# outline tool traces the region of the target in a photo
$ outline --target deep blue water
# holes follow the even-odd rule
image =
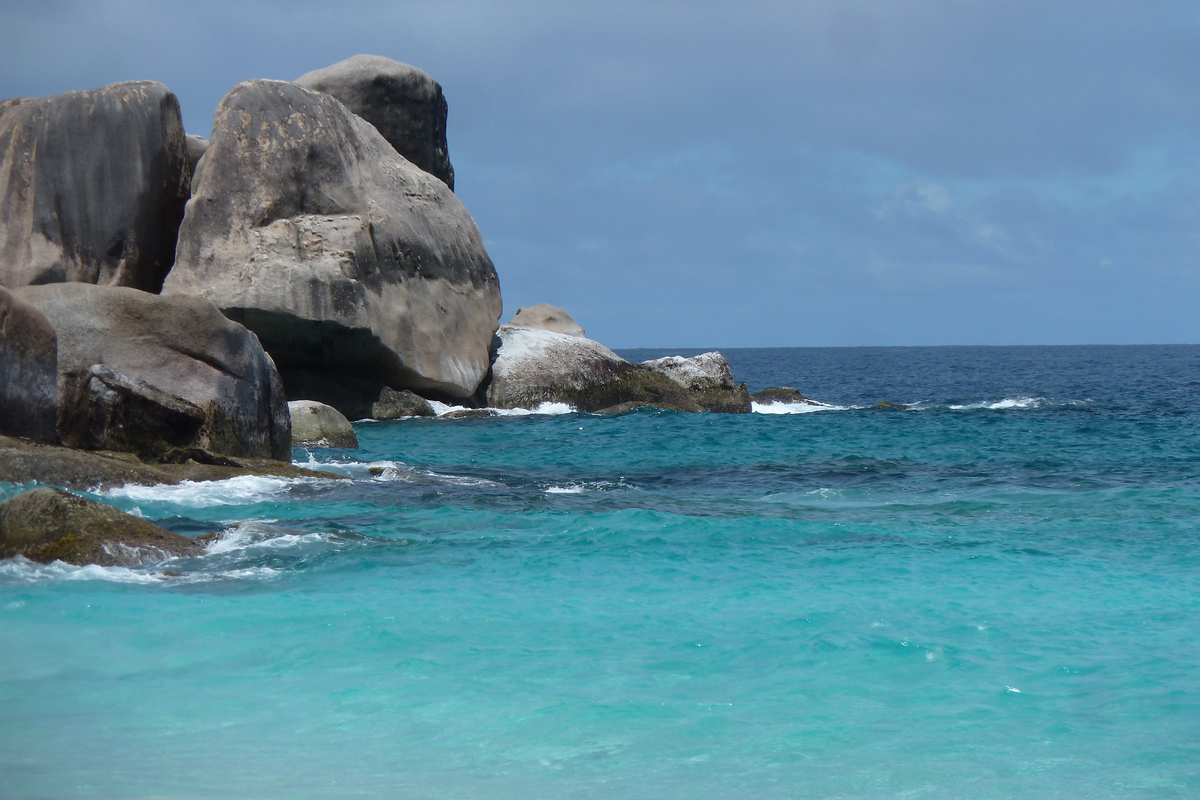
[[[355,478],[347,482],[252,479],[178,487],[126,488],[100,497],[186,534],[226,531],[205,557],[128,571],[0,561],[0,797],[828,798],[1195,798],[1200,790],[1200,346],[1154,347],[772,349],[723,351],[751,390],[787,384],[833,407],[809,413],[726,416],[643,411],[611,418],[574,414],[357,424],[360,451],[296,450],[296,461],[331,465]],[[639,361],[668,351],[621,351]]]

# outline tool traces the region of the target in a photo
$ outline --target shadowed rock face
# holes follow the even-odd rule
[[[293,399],[318,399],[348,413],[332,399],[293,392],[289,373],[321,373],[372,388],[367,404],[376,400],[383,385],[453,398],[470,398],[488,372],[490,343],[501,312],[499,281],[475,223],[446,185],[398,155],[377,131],[330,96],[278,81],[252,81],[235,86],[217,109],[212,139],[198,168],[193,195],[180,230],[177,262],[162,290],[165,294],[199,294],[212,300],[226,315],[253,330],[276,362]]]
[[[191,173],[177,98],[163,85],[150,82],[132,82],[36,99],[17,99],[0,102],[0,285],[10,287],[70,281],[133,287],[157,293],[174,260],[176,236],[188,195]]]
[[[224,317],[211,302],[199,297],[164,297],[126,288],[66,283],[22,288],[17,294],[38,308],[54,326],[58,339],[59,431],[68,442],[82,447],[131,451],[146,456],[178,446],[196,446],[218,454],[291,460],[290,421],[280,378],[272,362],[251,332]]]
[[[427,73],[415,67],[381,56],[357,55],[329,67],[308,73],[294,81],[305,88],[331,95],[344,104],[349,110],[375,127],[396,151],[421,169],[440,179],[453,191],[454,171],[448,156],[446,133],[448,107],[440,85]]]
[[[57,560],[76,565],[127,566],[159,562],[172,557],[203,555],[204,547],[196,541],[166,530],[145,520],[124,513],[112,507],[51,488],[38,488],[15,496],[0,504],[0,559],[21,555],[33,561],[47,563]]]
[[[18,436],[46,442],[57,442],[56,428],[58,400],[57,379],[57,338],[51,323],[37,308],[5,289],[0,288],[0,435]]]

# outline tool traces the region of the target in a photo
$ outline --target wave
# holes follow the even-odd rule
[[[627,490],[637,490],[637,486],[625,482],[624,477],[614,481],[574,481],[563,484],[553,484],[542,490],[547,494],[577,494],[607,492]]]
[[[856,406],[844,406],[822,403],[815,401],[809,401],[802,403],[794,403],[778,402],[764,403],[752,402],[752,412],[760,414],[800,414],[827,411],[842,411],[860,408]]]
[[[484,488],[505,488],[503,484],[482,478],[445,474],[426,469],[413,468],[399,461],[385,459],[373,461],[319,461],[313,453],[309,452],[307,462],[293,462],[298,466],[338,473],[354,480],[381,482],[396,482]]]
[[[544,402],[534,409],[524,409],[520,408],[508,409],[487,408],[478,410],[489,412],[491,415],[502,416],[561,415],[575,413],[576,409],[567,403],[557,402]],[[440,418],[453,412],[477,410],[458,405],[451,405],[432,400],[428,401]]]
[[[1043,397],[1018,396],[1005,398],[997,401],[981,401],[972,403],[954,404],[946,404],[947,409],[957,411],[992,410],[1034,410],[1048,408],[1086,406],[1092,404],[1093,400],[1068,400],[1064,401],[1051,399]]]
[[[265,566],[183,572],[170,568],[175,559],[157,563],[151,568],[143,568],[93,565],[77,566],[58,561],[46,564],[31,561],[21,556],[0,561],[0,581],[27,583],[102,581],[113,583],[141,585],[183,584],[204,583],[216,581],[259,580],[274,578],[281,574],[279,570]]]
[[[159,502],[193,508],[220,506],[250,505],[279,497],[297,484],[326,484],[335,480],[324,478],[285,478],[269,476],[238,476],[233,478],[213,481],[184,481],[178,484],[165,484],[147,485],[131,484],[95,491],[97,495],[117,499],[126,499],[136,502]]]

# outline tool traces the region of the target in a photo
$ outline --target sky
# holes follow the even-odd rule
[[[330,2],[246,0],[180,4],[137,0],[0,0],[0,97],[37,96],[137,79],[160,80],[179,96],[187,131],[208,136],[214,107],[233,85],[251,78],[291,79],[359,53],[380,54],[424,69],[441,83],[449,105],[448,139],[458,195],[478,224],[500,277],[506,320],[520,307],[545,302],[564,307],[596,339],[612,347],[698,347],[1200,343],[1200,3],[1027,0],[549,1]]]

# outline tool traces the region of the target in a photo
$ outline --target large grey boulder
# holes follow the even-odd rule
[[[0,288],[0,435],[15,436],[49,442],[57,441],[56,427],[58,399],[57,388],[57,339],[53,326],[37,308],[4,288]]]
[[[357,438],[351,423],[333,407],[314,401],[302,400],[288,402],[291,424],[293,445],[355,449],[359,446]]]
[[[201,448],[218,454],[291,460],[290,421],[280,378],[272,362],[251,332],[223,316],[211,302],[200,297],[155,295],[133,289],[70,283],[24,287],[16,293],[39,309],[55,328],[58,339],[59,430],[68,444],[88,448],[131,451],[150,457],[179,446]]]
[[[750,413],[752,409],[751,398],[744,383],[739,385],[734,381],[728,362],[719,352],[714,351],[691,357],[671,356],[642,362],[642,366],[664,375],[689,391],[704,410],[722,413]]]
[[[199,294],[212,300],[228,316],[253,329],[280,369],[291,398],[324,401],[357,419],[343,402],[317,394],[322,387],[357,387],[368,408],[384,385],[450,398],[470,398],[488,372],[490,344],[501,313],[500,283],[476,225],[450,188],[397,154],[374,127],[355,116],[333,97],[284,82],[255,80],[238,85],[222,100],[180,231],[177,262],[163,288],[163,294]]]
[[[440,85],[427,73],[415,67],[381,56],[357,55],[329,67],[307,73],[294,81],[300,86],[331,95],[343,103],[349,110],[375,127],[397,152],[423,170],[442,180],[452,191],[454,187],[454,171],[449,158],[446,134],[448,107]]]
[[[562,308],[548,304],[543,303],[528,307],[519,308],[508,324],[516,326],[536,328],[579,337],[585,336],[585,329],[578,325],[574,319]]]
[[[12,99],[0,103],[0,285],[11,287],[69,281],[134,287],[157,293],[174,260],[176,236],[188,196],[191,173],[177,98],[163,85],[151,82],[131,82],[37,99]]]
[[[674,410],[697,411],[702,410],[685,388],[663,375],[627,361],[597,342],[582,337],[534,328],[505,325],[498,330],[500,344],[492,367],[493,375],[487,394],[488,405],[498,408],[536,408],[543,403],[565,403],[582,412],[599,412],[612,407],[645,405]]]
[[[37,488],[12,497],[0,504],[0,559],[21,555],[35,562],[48,563],[57,560],[76,565],[129,566],[160,562],[169,558],[204,555],[203,543],[166,530],[146,520],[122,512],[115,508],[53,488]]]
[[[370,416],[377,420],[388,420],[412,417],[433,417],[437,416],[436,412],[428,401],[412,392],[407,390],[396,391],[386,386],[380,394],[379,398],[372,406]]]

